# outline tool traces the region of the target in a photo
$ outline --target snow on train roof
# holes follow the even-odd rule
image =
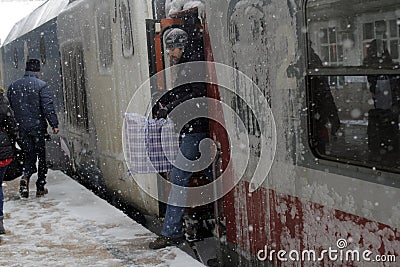
[[[15,24],[5,40],[3,46],[11,42],[21,36],[27,33],[43,24],[57,16],[68,4],[71,0],[48,0],[40,6],[27,16],[25,17]]]
[[[166,0],[165,3],[165,9],[167,17],[168,17],[175,13],[185,10],[195,7],[197,7],[199,11],[199,15],[201,15],[204,11],[204,0]]]

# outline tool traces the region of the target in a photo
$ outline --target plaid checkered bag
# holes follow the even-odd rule
[[[178,136],[175,132],[174,124],[171,119],[152,119],[148,121],[147,129],[148,133],[147,151],[154,168],[159,172],[168,172],[172,167],[171,161],[168,159],[174,160],[178,152],[179,146],[179,140]]]
[[[127,161],[128,167],[131,173],[144,173],[167,172],[172,168],[172,163],[168,159],[174,159],[178,152],[179,146],[177,133],[175,134],[173,122],[169,119],[162,119],[156,120],[152,119],[148,120],[145,116],[135,113],[126,113],[125,116],[124,139],[125,143],[125,157]]]

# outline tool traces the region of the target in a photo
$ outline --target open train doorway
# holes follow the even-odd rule
[[[152,79],[151,92],[153,98],[152,105],[153,103],[152,113],[154,117],[161,105],[153,99],[158,99],[159,95],[168,94],[168,89],[174,88],[174,82],[179,74],[175,72],[176,68],[168,69],[176,63],[170,55],[164,38],[172,31],[176,29],[180,29],[186,32],[188,36],[187,44],[184,49],[187,56],[189,54],[192,61],[206,61],[207,56],[212,52],[206,50],[212,48],[206,41],[210,39],[204,36],[205,34],[204,28],[205,22],[204,17],[200,20],[197,7],[176,13],[170,17],[157,20],[146,20],[148,46],[149,68],[150,77],[157,74],[157,79]],[[186,208],[184,219],[184,228],[186,239],[189,243],[193,251],[201,262],[210,266],[214,266],[216,259],[216,248],[217,244],[216,229],[216,221],[217,207],[215,202],[204,205]],[[201,186],[210,183],[216,177],[217,169],[219,169],[220,156],[218,153],[208,170],[199,171],[194,173],[190,180],[189,186],[194,187]],[[166,199],[169,193],[167,189],[163,186],[158,186],[158,191],[159,199]],[[204,84],[204,95],[207,98],[214,96],[209,92],[216,89],[210,84]],[[159,202],[159,216],[164,218],[167,204]],[[214,127],[211,122],[207,126],[210,138],[214,137]],[[161,174],[165,179],[169,179],[169,173]],[[212,173],[211,177],[205,173],[211,171]],[[209,70],[205,70],[204,74],[209,73]]]

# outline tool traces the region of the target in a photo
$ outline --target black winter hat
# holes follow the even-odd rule
[[[40,71],[40,61],[37,59],[30,59],[26,62],[26,66],[25,71],[29,71],[38,72]]]
[[[168,49],[179,48],[184,48],[186,45],[188,41],[188,35],[184,30],[177,28],[173,28],[166,34],[165,39],[166,48]]]

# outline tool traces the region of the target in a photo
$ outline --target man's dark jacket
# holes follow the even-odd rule
[[[26,71],[25,75],[21,78],[15,81],[9,86],[7,94],[11,107],[13,110],[20,131],[31,132],[37,132],[42,133],[46,132],[47,126],[46,118],[52,128],[58,128],[58,120],[54,108],[52,95],[50,91],[47,83],[39,79],[35,72]]]
[[[168,92],[160,99],[160,103],[167,109],[168,113],[180,104],[188,100],[195,98],[205,98],[207,95],[206,83],[196,82],[185,83],[187,77],[206,75],[204,69],[200,69],[205,65],[199,64],[198,68],[187,68],[189,67],[183,63],[198,61],[204,61],[204,54],[202,53],[203,49],[195,49],[189,46],[185,49],[183,54],[178,63],[178,71],[175,84],[182,84],[174,88]],[[181,129],[181,133],[189,134],[192,133],[209,133],[209,120],[206,118],[197,118],[192,120]],[[180,116],[183,121],[185,117],[198,117],[196,114],[196,106],[193,106],[193,109],[189,110],[180,110],[180,112],[172,118],[175,122],[179,120],[176,116]],[[197,73],[188,74],[191,72],[195,72]]]

